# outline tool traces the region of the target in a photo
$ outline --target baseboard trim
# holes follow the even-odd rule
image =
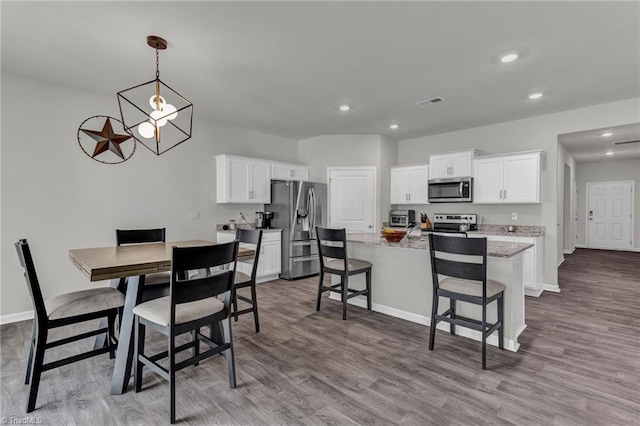
[[[561,290],[558,284],[548,284],[544,283],[543,286],[543,290],[557,293],[561,292]]]
[[[616,249],[606,248],[590,247],[584,244],[576,244],[576,248],[581,248],[599,250],[623,251],[638,252],[640,252],[640,247],[636,247],[628,249]]]
[[[524,290],[524,292],[525,296],[536,297],[538,297],[543,293],[544,289],[542,288],[537,289],[525,287]]]
[[[20,312],[15,314],[1,315],[0,318],[0,325],[1,325],[33,319],[34,315],[32,310],[30,311]]]
[[[430,327],[430,317],[416,314],[376,303],[372,303],[372,310],[380,313],[398,318]],[[481,332],[463,327],[458,327],[456,331],[458,336],[466,337],[478,341],[482,341]],[[520,346],[516,338],[525,330],[527,324],[523,324],[516,334],[515,340],[507,339],[504,340],[504,349],[514,352],[517,352]],[[348,300],[349,304],[366,309],[366,299],[362,296]],[[493,334],[487,338],[487,343],[498,348],[498,339],[497,334]],[[449,324],[445,323],[440,323],[436,328],[449,333]],[[342,300],[337,293],[330,293],[329,298],[338,301]]]
[[[564,263],[565,259],[564,257],[560,259],[557,264],[557,267],[561,266],[562,263]]]
[[[568,250],[564,250],[564,254],[568,254],[569,255],[573,254],[574,250],[575,252],[576,247],[574,247]]]

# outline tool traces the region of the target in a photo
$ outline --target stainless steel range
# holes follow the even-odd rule
[[[435,232],[444,233],[464,233],[468,231],[473,231],[477,229],[477,214],[434,214],[433,227],[434,228],[423,230],[422,235]]]

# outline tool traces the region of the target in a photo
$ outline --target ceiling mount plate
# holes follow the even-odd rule
[[[147,37],[147,44],[151,47],[155,49],[161,50],[165,50],[167,47],[167,41],[160,37],[151,35]]]

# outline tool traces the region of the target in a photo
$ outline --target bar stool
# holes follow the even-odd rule
[[[242,244],[248,244],[254,249],[255,253],[254,258],[250,261],[251,271],[251,275],[247,275],[237,270],[234,275],[233,306],[232,316],[238,321],[238,317],[244,314],[253,313],[256,334],[260,331],[257,300],[256,283],[257,270],[261,248],[262,234],[262,230],[256,230],[236,229],[236,241]],[[250,297],[239,294],[238,290],[244,288],[250,288]],[[250,307],[240,310],[238,308],[238,300],[248,303]]]
[[[348,299],[362,295],[366,295],[367,299],[367,309],[371,311],[371,274],[372,264],[367,261],[348,257],[347,252],[346,229],[332,229],[316,227],[316,231],[320,265],[316,311],[320,311],[321,297],[322,293],[328,291],[340,293],[343,306],[342,309],[342,319],[346,321],[347,315],[347,303]],[[366,273],[366,288],[362,291],[348,288],[349,277],[361,273]],[[340,283],[329,286],[323,286],[324,273],[332,274],[340,276]]]
[[[504,350],[504,292],[506,288],[504,284],[487,278],[487,238],[469,238],[429,234],[430,256],[432,272],[433,292],[429,346],[430,351],[434,349],[435,334],[437,323],[443,321],[450,323],[450,334],[455,335],[455,326],[458,325],[482,332],[482,369],[486,369],[486,338],[494,332],[498,330],[499,348]],[[478,320],[456,315],[456,304],[458,300],[482,306],[482,319]],[[486,319],[487,305],[497,300],[497,322],[493,324],[488,323]],[[439,296],[450,298],[450,308],[441,314],[437,314]],[[476,263],[459,260],[452,260],[451,255],[481,257],[481,263]],[[447,258],[439,257],[437,253],[444,253]]]

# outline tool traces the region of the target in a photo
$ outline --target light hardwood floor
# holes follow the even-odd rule
[[[480,370],[480,343],[438,331],[434,352],[428,350],[428,327],[352,307],[347,321],[342,321],[339,302],[324,298],[321,312],[315,312],[316,279],[271,282],[258,285],[262,332],[254,334],[251,316],[244,316],[233,326],[238,388],[229,390],[225,359],[216,356],[177,374],[177,415],[179,424],[194,425],[372,424],[435,425],[640,425],[640,254],[579,249],[560,267],[560,294],[545,293],[539,298],[526,298],[526,321],[528,326],[520,338],[522,348],[516,353],[488,348],[488,371]],[[169,423],[169,389],[165,382],[145,369],[143,392],[111,396],[109,383],[113,362],[105,355],[43,373],[36,411],[29,415],[42,417],[42,425],[152,425]],[[30,320],[0,327],[1,373],[1,416],[23,419],[27,387],[23,384]],[[160,334],[149,334],[149,347],[162,348],[166,341]],[[88,340],[64,350],[64,354],[92,344]]]

